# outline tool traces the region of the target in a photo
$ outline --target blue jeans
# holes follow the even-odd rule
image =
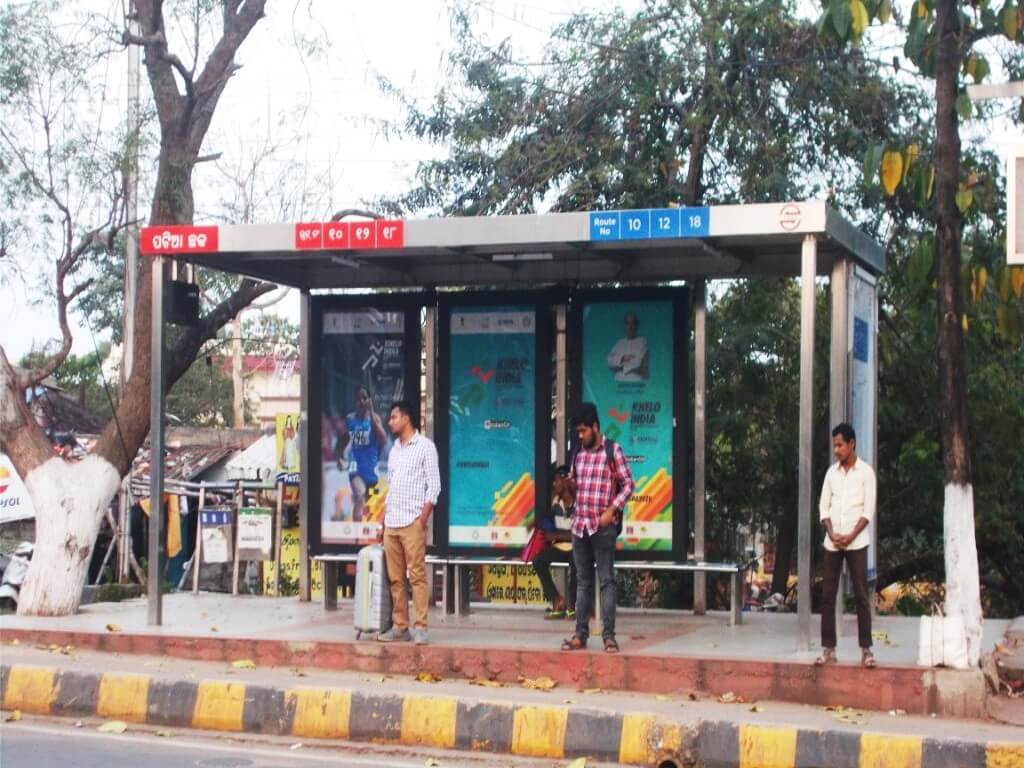
[[[589,618],[593,608],[595,568],[600,589],[600,599],[602,626],[602,639],[613,639],[615,635],[616,590],[613,570],[617,529],[612,525],[600,529],[592,535],[573,536],[573,555],[577,572],[576,627],[575,634],[585,642],[589,636]]]

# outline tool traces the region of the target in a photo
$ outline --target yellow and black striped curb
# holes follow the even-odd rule
[[[0,665],[0,694],[4,709],[46,715],[91,716],[155,725],[312,738],[356,740],[556,758],[585,757],[634,765],[746,768],[1017,768],[1024,766],[1024,745],[936,740],[918,737],[760,726],[711,721],[687,725],[644,713],[619,714],[566,707],[494,703],[441,696],[379,694],[344,689],[274,688],[227,681],[173,681],[141,675],[85,673],[44,667]]]

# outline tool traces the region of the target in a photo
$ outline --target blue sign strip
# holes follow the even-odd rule
[[[669,208],[603,212],[590,212],[590,241],[646,240],[655,239],[674,239],[704,237],[709,236],[710,212],[708,207],[692,207],[688,208]]]

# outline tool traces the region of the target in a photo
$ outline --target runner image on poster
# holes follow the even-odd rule
[[[405,361],[405,317],[402,311],[357,310],[325,313],[323,323],[323,412],[321,428],[322,493],[321,516],[321,542],[332,544],[361,544],[375,540],[378,526],[383,522],[383,503],[387,488],[387,459],[393,441],[387,425],[391,403],[404,398],[406,386]]]
[[[595,403],[598,407],[603,435],[621,444],[637,485],[625,511],[620,545],[623,549],[668,551],[672,550],[673,488],[673,305],[670,300],[622,302],[591,302],[583,306],[583,400]]]
[[[450,313],[451,333],[449,422],[449,475],[445,484],[449,497],[449,545],[453,547],[521,547],[527,540],[527,526],[533,517],[535,502],[535,434],[536,310],[531,306],[455,307]]]

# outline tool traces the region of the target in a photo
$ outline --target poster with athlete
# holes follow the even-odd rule
[[[323,322],[323,360],[322,377],[323,407],[321,429],[322,500],[321,509],[321,542],[327,544],[361,544],[375,540],[378,525],[383,521],[383,503],[387,487],[387,460],[392,443],[387,423],[391,403],[405,398],[405,316],[403,312],[359,309],[324,313]]]

